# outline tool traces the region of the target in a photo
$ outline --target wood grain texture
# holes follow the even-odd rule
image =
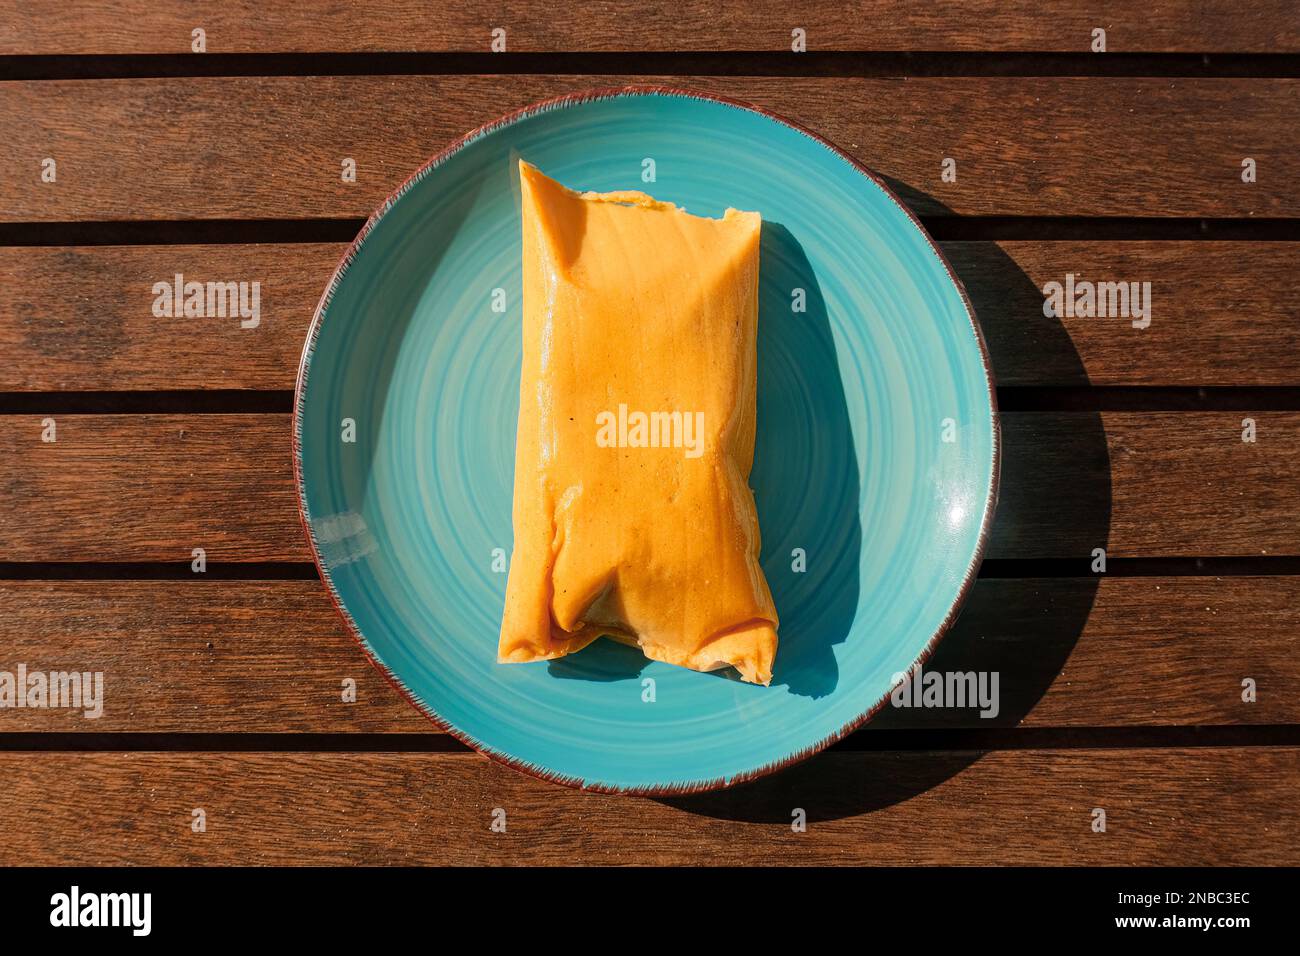
[[[986,335],[998,383],[1002,385],[1100,385],[1209,386],[1300,385],[1300,273],[1295,268],[1295,244],[1284,242],[948,242],[940,243],[967,289]],[[0,248],[0,280],[11,293],[0,298],[0,391],[292,388],[307,326],[344,244],[286,244],[35,247]],[[152,313],[154,282],[171,281],[179,271],[187,280],[260,282],[260,326],[243,330],[237,319],[158,319]],[[1126,318],[1043,317],[1043,286],[1071,274],[1084,281],[1151,282],[1151,325],[1136,330]]]
[[[180,389],[292,389],[310,318],[345,246],[338,244],[300,245],[247,245],[0,247],[0,281],[10,293],[0,298],[0,352],[8,358],[0,375],[0,391]],[[205,319],[159,318],[153,315],[155,282],[173,282],[178,272],[187,280],[259,283],[259,326],[243,329],[237,317]]]
[[[0,581],[0,669],[104,671],[105,715],[95,721],[68,710],[0,710],[0,733],[230,733],[339,734],[336,745],[386,749],[360,733],[418,733],[440,753],[0,752],[0,864],[466,863],[759,864],[1300,864],[1300,747],[1104,748],[1107,728],[1202,726],[1269,729],[1300,722],[1300,577],[981,579],[929,669],[998,671],[1001,713],[984,721],[974,711],[885,709],[853,745],[881,730],[1010,727],[998,752],[839,750],[733,792],[662,800],[591,796],[542,783],[461,751],[396,694],[351,641],[318,581],[226,581],[196,576],[175,581]],[[855,78],[441,75],[0,82],[0,222],[363,217],[431,154],[480,124],[547,96],[630,82],[687,86],[746,100],[804,123],[877,171],[924,216],[1300,217],[1299,80],[1039,77]],[[509,51],[767,51],[762,61],[797,69],[789,31],[805,28],[810,51],[1087,52],[1093,27],[1105,27],[1110,53],[1300,51],[1300,14],[1290,0],[1084,4],[1006,0],[732,5],[689,0],[662,9],[615,0],[573,6],[354,0],[302,10],[284,0],[29,4],[0,0],[0,55],[189,54],[191,29],[203,26],[212,54],[488,50],[493,26],[506,27]],[[953,242],[943,244],[981,315],[1000,385],[1300,386],[1300,288],[1292,242]],[[0,392],[290,388],[308,319],[342,246],[325,244],[0,248]],[[990,557],[1149,556],[1300,554],[1300,412],[1016,413],[1004,415],[1003,491]],[[41,414],[0,416],[0,561],[166,561],[185,567],[198,546],[211,562],[308,561],[293,492],[287,415],[57,415],[58,442],[43,443]],[[179,271],[190,278],[261,282],[262,326],[153,318],[151,285]],[[1153,283],[1152,327],[1136,331],[1123,319],[1043,318],[1041,286],[1070,272],[1087,279]],[[809,832],[791,833],[792,808],[807,810]],[[1244,157],[1258,161],[1259,182],[1240,182]],[[357,160],[358,182],[340,182],[342,158]],[[943,158],[957,159],[958,182],[940,182]],[[1107,809],[1107,833],[1091,833],[1093,807]],[[493,808],[508,812],[508,833],[490,832]],[[57,183],[40,181],[45,157],[58,161]],[[193,808],[206,810],[207,833],[190,831]],[[1242,679],[1257,681],[1258,701],[1241,701]],[[1240,441],[1246,417],[1257,422],[1258,441]],[[344,679],[357,681],[357,702],[340,699]]]
[[[991,557],[1085,557],[1101,546],[1112,556],[1243,556],[1300,554],[1300,412],[1214,413],[1004,413],[1001,498],[988,549]],[[0,561],[189,561],[192,548],[204,547],[209,561],[309,560],[292,482],[289,417],[285,415],[66,415],[56,418],[58,442],[42,443],[42,415],[0,416],[0,485],[14,519],[0,526]],[[1241,422],[1248,416],[1256,422],[1257,442],[1243,443]]]
[[[171,732],[437,732],[433,725],[397,693],[367,660],[347,632],[320,581],[205,581],[197,574],[194,581],[0,581],[0,670],[13,671],[17,661],[25,662],[30,670],[103,672],[106,690],[104,716],[92,720],[73,710],[0,710],[0,731]],[[356,680],[356,703],[343,703],[343,680]]]
[[[306,733],[439,733],[364,659],[317,581],[204,581],[0,581],[0,670],[101,672],[105,689],[103,715],[87,720],[82,709],[7,709],[0,712],[0,732]],[[861,732],[907,728],[1072,727],[1286,724],[1300,721],[1300,577],[1180,578],[986,579],[978,581],[957,624],[926,667],[937,672],[998,672],[999,712],[983,718],[976,709],[887,709]],[[1257,684],[1257,702],[1243,703],[1241,681],[1249,676]],[[342,702],[345,679],[356,681],[356,701]]]
[[[0,526],[0,560],[106,560],[191,562],[193,548],[205,548],[207,561],[308,559],[293,487],[289,415],[69,415],[56,418],[56,443],[41,441],[43,416],[0,417],[0,454],[8,464],[0,478],[8,513],[21,518]]]
[[[953,242],[941,244],[970,295],[985,334],[999,385],[1084,385],[1255,386],[1300,384],[1300,275],[1295,268],[1297,245],[1284,242]],[[1150,326],[1136,329],[1129,318],[1045,317],[1043,288],[1050,282],[1065,283],[1069,273],[1078,281],[1150,283]]]
[[[1247,411],[1212,413],[1004,413],[1001,497],[989,544],[990,557],[1086,556],[1103,546],[1110,556],[1287,555],[1300,553],[1300,466],[1300,413]],[[1254,443],[1242,442],[1242,421],[1249,417],[1268,434]]]
[[[418,166],[467,131],[544,97],[633,81],[691,87],[752,102],[808,125],[884,176],[919,213],[1118,216],[1292,217],[1300,214],[1300,161],[1291,132],[1300,126],[1300,79],[985,78],[861,79],[854,78],[514,76],[260,77],[11,82],[0,85],[0,126],[9,132],[0,145],[0,219],[18,221],[338,217],[366,216]],[[1257,160],[1258,182],[1241,182],[1242,158]],[[944,157],[957,160],[957,183],[940,182]],[[57,160],[57,182],[41,182],[42,159]],[[357,182],[340,181],[343,158],[357,161]]]
[[[661,800],[588,794],[533,779],[472,754],[402,754],[8,753],[0,755],[0,772],[9,783],[0,794],[0,864],[564,864],[1027,864],[1102,865],[1295,864],[1300,861],[1300,813],[1293,795],[1300,782],[1300,748],[1006,751],[982,755],[946,752],[827,754],[755,785],[719,794]],[[792,809],[807,811],[807,832],[791,832]],[[1105,808],[1107,832],[1092,833],[1092,810]],[[206,833],[190,830],[195,807],[206,813]],[[505,811],[506,833],[489,830],[496,809]]]
[[[489,51],[493,27],[506,28],[508,51],[604,51],[789,50],[794,26],[807,30],[808,50],[1045,51],[1089,51],[1093,27],[1106,28],[1109,51],[1254,52],[1300,50],[1300,28],[1294,6],[1281,0],[1248,4],[1166,0],[1137,7],[1119,1],[1088,3],[1072,0],[1045,5],[1034,0],[937,0],[921,5],[898,0],[877,0],[849,5],[823,0],[793,4],[770,0],[724,5],[708,0],[685,0],[663,7],[624,0],[544,5],[516,0],[429,5],[415,0],[355,0],[318,6],[308,11],[287,0],[247,0],[195,2],[128,0],[107,7],[92,0],[76,0],[49,6],[6,0],[0,4],[0,54],[61,53],[189,53],[193,27],[205,28],[209,52]]]

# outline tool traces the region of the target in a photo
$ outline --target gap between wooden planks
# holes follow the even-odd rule
[[[1298,244],[1286,242],[941,242],[968,291],[987,338],[999,385],[1300,386],[1300,274],[1294,267]],[[0,371],[0,391],[292,388],[307,326],[345,245],[326,243],[0,248],[0,275],[11,294],[0,298],[0,351],[8,357]],[[1043,286],[1072,274],[1082,280],[1151,283],[1151,326],[1136,330],[1126,318],[1043,317]],[[174,283],[178,273],[187,281],[258,283],[259,307],[256,328],[242,328],[239,318],[160,318],[153,314],[155,282]],[[512,321],[490,312],[485,295],[483,321]]]
[[[103,716],[92,720],[71,709],[9,709],[0,724],[5,733],[404,733],[437,731],[373,669],[344,628],[319,581],[204,581],[0,581],[0,671],[25,663],[29,671],[81,671],[104,674]],[[1300,724],[1300,576],[1216,578],[1212,577],[978,580],[959,620],[926,667],[936,672],[998,671],[1000,712],[984,719],[974,710],[885,709],[866,730],[907,728],[1086,727]],[[356,702],[343,702],[344,680],[356,681]],[[1242,683],[1254,681],[1257,701],[1243,702]],[[484,653],[491,657],[496,635],[486,633]],[[638,680],[628,680],[629,694],[640,694]]]
[[[1235,217],[1300,216],[1300,160],[1291,134],[1300,124],[1300,79],[1180,79],[1027,77],[886,79],[758,77],[480,76],[261,77],[12,82],[0,84],[0,168],[30,171],[0,180],[0,221],[338,217],[367,216],[418,166],[475,127],[548,96],[631,82],[689,87],[749,101],[807,125],[882,175],[917,213],[930,214]],[[40,173],[44,158],[57,160],[57,182],[43,182]],[[357,181],[343,182],[340,166],[346,157],[357,162]],[[943,159],[956,159],[957,182],[941,182]],[[1243,159],[1257,163],[1257,182],[1241,181]],[[659,183],[671,182],[671,163],[659,163]],[[644,156],[654,153],[654,133],[648,130]],[[639,158],[627,183],[639,183]]]
[[[1300,861],[1300,813],[1293,795],[1300,780],[1300,747],[1117,751],[827,754],[738,791],[662,800],[587,794],[538,781],[471,754],[228,754],[92,753],[0,754],[0,773],[9,783],[0,794],[0,863],[116,865],[427,863],[452,864],[1015,864],[1155,865],[1294,864]],[[796,807],[807,814],[806,833],[791,829]],[[1093,832],[1096,809],[1105,810],[1106,832]],[[195,809],[204,813],[206,831],[192,831]],[[505,833],[489,828],[504,811]]]

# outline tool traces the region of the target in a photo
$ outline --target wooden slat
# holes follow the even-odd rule
[[[6,732],[381,733],[438,732],[363,658],[317,581],[189,581],[0,581],[0,669],[12,672],[22,662],[31,672],[74,671],[104,674],[103,715],[87,720],[83,709],[13,709],[0,712],[0,729]],[[977,582],[960,619],[926,667],[939,672],[992,671],[999,673],[999,714],[982,719],[974,709],[886,709],[865,731],[896,728],[1079,727],[1175,725],[1258,725],[1300,722],[1300,577],[1181,578],[987,579]],[[1255,680],[1257,702],[1242,702],[1242,680]],[[345,679],[356,681],[356,701],[341,701]]]
[[[288,415],[229,415],[61,416],[56,419],[56,443],[42,442],[44,416],[0,417],[0,486],[5,490],[8,519],[0,529],[0,560],[38,561],[65,560],[190,561],[193,548],[205,548],[207,560],[309,560],[293,488]]]
[[[292,389],[308,325],[344,245],[247,245],[200,245],[0,248],[0,280],[8,293],[0,298],[0,353],[8,357],[0,377],[0,391],[171,389]],[[259,326],[243,329],[238,317],[206,319],[158,318],[153,315],[154,282],[172,282],[178,272],[188,280],[259,282]]]
[[[197,574],[194,581],[0,581],[0,670],[14,671],[20,661],[30,670],[102,672],[106,690],[102,717],[86,720],[84,711],[15,709],[0,711],[0,731],[165,732],[435,732],[435,728],[393,689],[367,660],[347,632],[320,581],[205,581]],[[343,703],[343,680],[356,680],[356,702]]]
[[[872,723],[873,728],[984,726],[1121,726],[1300,723],[1300,702],[1291,701],[1300,682],[1300,662],[1293,661],[1300,644],[1300,577],[1167,577],[1109,578],[1093,579],[979,579],[959,619],[926,667],[939,672],[998,671],[1002,711],[996,719],[977,718],[971,711],[887,709]],[[1258,694],[1255,703],[1242,702],[1244,678],[1253,678]]]
[[[1104,546],[1111,556],[1300,555],[1300,412],[1124,413],[1005,413],[1001,500],[988,549],[991,557],[1078,557]],[[41,442],[43,415],[0,416],[0,484],[14,519],[0,527],[0,561],[190,561],[191,548],[205,547],[209,561],[308,560],[292,483],[288,415],[67,415],[56,418],[58,442]],[[1248,416],[1256,422],[1257,442],[1243,443],[1241,421]]]
[[[1294,267],[1296,246],[1285,242],[950,242],[941,244],[967,288],[986,334],[998,382],[1003,385],[1300,385],[1300,275]],[[0,391],[167,389],[292,389],[301,347],[314,309],[345,245],[313,244],[116,246],[0,248],[0,279],[11,293],[0,298]],[[187,280],[260,282],[260,326],[242,330],[237,319],[158,319],[152,313],[154,282],[172,280],[179,271]],[[1042,317],[1043,286],[1073,273],[1081,280],[1151,282],[1151,327],[1138,331],[1125,318]]]
[[[999,385],[1098,385],[1235,386],[1300,384],[1300,276],[1295,268],[1297,245],[1283,242],[954,242],[941,244],[966,287],[986,336]],[[1043,317],[1044,287],[1051,282],[1065,283],[1069,273],[1078,280],[1151,283],[1150,326],[1137,330],[1127,318]]]
[[[1300,778],[1300,748],[1236,749],[1008,751],[985,754],[910,752],[824,755],[758,785],[720,794],[662,800],[585,794],[527,777],[472,754],[7,753],[0,756],[0,864],[346,864],[350,863],[883,864],[1294,864],[1300,862],[1300,810],[1294,797]],[[807,812],[807,832],[792,832],[793,809]],[[1093,809],[1106,810],[1106,832],[1092,832]],[[494,810],[505,810],[506,833],[491,832]],[[190,829],[196,807],[206,814],[206,833]]]
[[[429,4],[411,0],[360,0],[305,9],[287,0],[237,0],[222,2],[127,0],[108,7],[90,0],[74,0],[51,6],[6,0],[0,6],[0,54],[189,53],[193,28],[204,27],[210,52],[488,51],[493,27],[505,27],[511,51],[789,50],[793,27],[806,29],[809,50],[1041,51],[1089,51],[1094,27],[1103,27],[1110,51],[1271,51],[1300,49],[1300,29],[1293,6],[1282,0],[1247,4],[1169,0],[1148,4],[1060,2],[1047,6],[1033,0],[937,0],[921,5],[898,0],[878,0],[850,5],[824,0],[792,4],[778,0],[752,0],[743,4],[719,4],[714,0],[686,0],[665,6],[623,2],[545,5],[528,2]]]
[[[1044,557],[1088,554],[1103,546],[1110,556],[1271,555],[1300,553],[1300,413],[1250,411],[1210,413],[1003,414],[1002,490],[988,550],[992,557]],[[1255,420],[1257,442],[1242,442],[1244,419]]]
[[[479,124],[546,96],[632,81],[699,88],[746,100],[799,120],[837,143],[898,186],[906,200],[922,213],[1037,215],[1275,217],[1300,215],[1300,159],[1291,132],[1300,125],[1300,79],[980,78],[886,79],[754,77],[517,76],[267,77],[20,82],[0,83],[0,167],[13,171],[0,180],[0,219],[17,220],[283,218],[368,215],[392,189],[430,156]],[[340,162],[347,156],[358,162],[358,181],[341,183]],[[1257,160],[1258,182],[1241,182],[1243,156]],[[957,183],[941,182],[943,158],[957,159]],[[44,158],[57,160],[57,183],[41,182]],[[647,130],[647,156],[653,151],[654,133]]]

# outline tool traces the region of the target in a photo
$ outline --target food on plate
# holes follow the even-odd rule
[[[744,681],[768,685],[777,648],[778,616],[759,560],[760,534],[749,480],[755,441],[760,214],[729,209],[721,219],[699,217],[640,192],[578,193],[520,162],[523,242],[523,350],[513,504],[514,538],[498,657],[508,663],[549,660],[577,652],[602,635],[636,646],[650,659],[702,671],[734,666]]]

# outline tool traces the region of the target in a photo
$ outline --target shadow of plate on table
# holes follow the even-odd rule
[[[900,708],[889,703],[864,727],[827,752],[788,769],[727,790],[655,800],[691,813],[728,820],[790,824],[794,807],[803,808],[810,822],[858,815],[900,803],[939,785],[983,757],[977,734],[969,751],[934,743],[936,732],[1017,727],[1038,703],[1063,668],[1087,622],[1097,590],[1097,575],[1048,581],[1018,580],[987,568],[969,594],[960,617],[924,665],[924,672],[998,674],[997,713],[981,718],[979,708]],[[1071,412],[1068,417],[1015,412],[1002,411],[1001,492],[985,558],[1072,558],[1085,575],[1091,549],[1107,545],[1111,509],[1110,462],[1101,417],[1097,412]],[[992,241],[944,243],[944,251],[969,295],[984,332],[994,370],[1043,369],[1054,385],[1088,385],[1083,364],[1059,318],[1043,316],[1043,294],[1011,257]],[[832,646],[846,639],[856,605],[856,564],[851,563],[853,587],[842,593],[822,582],[825,599],[843,610],[822,620],[817,642],[831,659],[823,674],[834,687]],[[760,436],[760,456],[800,442],[797,435],[779,433],[799,425],[797,416],[775,420],[760,407],[760,427],[776,429]],[[845,544],[862,541],[856,506],[859,480],[855,471],[841,476],[854,515],[845,516]],[[797,360],[824,365],[821,325],[816,321],[806,348],[781,350]],[[898,183],[889,184],[912,205],[931,211],[949,212],[931,197]],[[1014,566],[1014,573],[1036,574],[1033,564]],[[888,730],[888,740],[872,737]],[[760,384],[767,370],[760,364]]]

